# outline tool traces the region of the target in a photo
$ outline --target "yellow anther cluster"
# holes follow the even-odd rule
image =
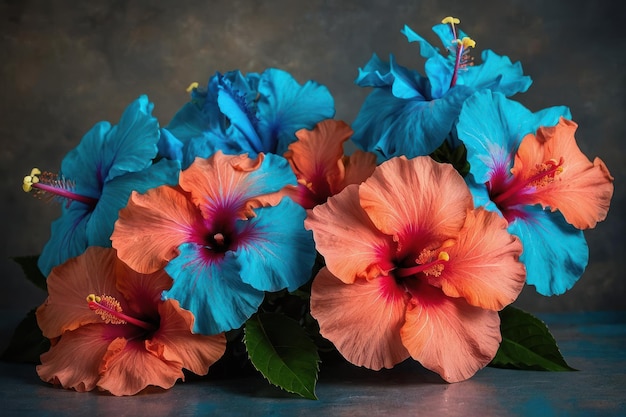
[[[461,41],[461,43],[464,48],[468,48],[469,47],[473,48],[476,46],[476,42],[472,39],[468,37],[464,37]]]
[[[89,302],[100,302],[102,298],[94,294],[90,294],[86,297],[86,301]]]
[[[441,23],[446,24],[452,24],[452,25],[461,23],[460,22],[460,19],[452,17],[453,16],[446,16],[441,22]]]
[[[189,93],[193,90],[199,87],[199,83],[197,82],[193,82],[187,87],[186,92]]]
[[[41,173],[41,171],[37,168],[33,168],[31,171],[30,175],[25,176],[23,180],[23,190],[26,192],[30,192],[32,189],[33,184],[35,184],[39,182],[39,177],[38,177]]]

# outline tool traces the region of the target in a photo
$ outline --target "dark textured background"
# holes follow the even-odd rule
[[[423,1],[414,0],[268,1],[205,0],[195,1],[87,1],[6,0],[0,3],[0,185],[2,194],[0,307],[28,310],[42,301],[45,295],[22,278],[21,271],[7,257],[38,253],[49,236],[49,223],[58,216],[59,208],[33,199],[21,191],[21,179],[34,167],[57,171],[62,158],[95,122],[106,119],[115,124],[127,104],[144,92],[156,105],[154,113],[164,126],[188,97],[185,89],[192,80],[203,84],[216,71],[260,72],[269,66],[285,69],[301,82],[313,79],[327,86],[336,99],[337,117],[351,123],[368,91],[353,85],[359,67],[364,65],[374,51],[384,58],[393,52],[400,64],[423,71],[416,44],[409,44],[399,30],[406,24],[439,46],[430,28],[447,14],[461,17],[461,27],[477,41],[477,60],[482,49],[490,49],[519,62],[535,82],[527,93],[514,97],[534,111],[553,105],[568,105],[580,126],[576,136],[585,154],[603,158],[616,180],[616,189],[608,219],[586,234],[590,248],[590,262],[586,272],[574,289],[559,297],[545,298],[535,294],[532,286],[525,289],[517,305],[534,312],[625,309],[624,245],[625,119],[625,40],[623,21],[625,8],[622,1],[539,0]]]

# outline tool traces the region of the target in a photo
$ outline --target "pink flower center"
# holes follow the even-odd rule
[[[515,207],[528,204],[528,197],[538,189],[546,186],[559,179],[557,176],[563,172],[564,159],[561,157],[559,161],[551,159],[535,166],[527,177],[503,175],[503,172],[497,172],[492,175],[491,179],[487,184],[491,200],[495,203],[509,222],[518,217],[522,216],[522,212]]]
[[[23,190],[26,192],[33,192],[36,197],[51,200],[56,199],[65,200],[67,205],[72,201],[78,201],[92,208],[96,206],[98,199],[78,194],[73,192],[74,186],[74,182],[56,174],[48,172],[41,172],[38,168],[33,168],[30,175],[24,177],[23,184]]]
[[[153,331],[157,329],[157,326],[155,326],[151,323],[135,318],[124,313],[120,304],[114,297],[107,295],[101,295],[89,294],[86,299],[87,302],[90,309],[100,316],[103,321],[108,324],[112,324],[116,325],[121,324],[130,324],[148,331]]]
[[[424,249],[415,261],[415,266],[401,267],[395,269],[394,273],[397,279],[402,279],[414,276],[420,273],[422,273],[427,276],[433,276],[437,277],[440,276],[444,268],[444,264],[449,260],[449,256],[447,252],[443,251],[439,252],[436,258],[434,257],[435,251],[426,249]]]

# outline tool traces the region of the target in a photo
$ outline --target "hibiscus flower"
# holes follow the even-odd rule
[[[168,389],[179,379],[184,380],[183,368],[204,376],[211,365],[223,355],[226,343],[224,334],[205,336],[192,333],[194,316],[181,308],[176,300],[161,300],[161,292],[170,288],[172,281],[163,270],[147,275],[135,272],[118,259],[114,250],[110,248],[90,247],[80,256],[72,259],[53,269],[47,280],[48,298],[37,310],[37,321],[45,336],[53,341],[49,351],[41,355],[41,365],[36,367],[41,380],[79,391],[104,390],[116,395],[133,395],[151,385]]]
[[[573,286],[583,273],[588,261],[588,249],[582,230],[594,227],[600,221],[606,218],[613,193],[613,179],[603,161],[596,157],[592,163],[579,149],[574,136],[577,124],[562,116],[570,116],[566,108],[556,107],[533,113],[518,103],[508,99],[501,94],[484,91],[475,94],[464,103],[457,127],[458,138],[466,145],[471,174],[467,178],[477,205],[483,206],[504,216],[509,223],[509,231],[521,239],[524,249],[521,259],[527,267],[527,282],[543,295],[560,295]]]
[[[312,232],[318,249],[327,263],[312,283],[311,313],[318,320],[321,334],[332,342],[343,356],[353,364],[373,369],[390,368],[410,356],[450,382],[465,380],[489,363],[496,353],[501,339],[498,311],[515,300],[524,285],[525,269],[518,259],[522,249],[519,239],[506,232],[507,222],[495,213],[474,208],[470,192],[463,179],[451,165],[437,163],[429,157],[406,158],[398,157],[383,163],[361,185],[350,185],[325,203],[311,210],[305,224]]]
[[[288,144],[296,140],[294,133],[301,128],[312,128],[317,122],[335,116],[334,100],[326,87],[313,81],[300,85],[288,72],[272,68],[260,73],[250,73],[245,76],[240,71],[231,71],[224,74],[216,73],[209,81],[206,90],[194,86],[191,90],[191,101],[180,110],[166,128],[169,134],[163,136],[162,148],[166,152],[164,156],[174,159],[181,159],[184,167],[190,166],[196,157],[209,157],[219,150],[227,154],[248,154],[253,157],[262,152],[282,155],[287,149]]]
[[[284,155],[289,162],[298,180],[298,187],[286,189],[288,195],[304,207],[308,209],[325,202],[328,197],[337,193],[350,184],[358,184],[370,176],[376,166],[376,158],[375,154],[358,150],[349,156],[344,156],[343,143],[349,139],[353,131],[345,122],[328,119],[317,124],[313,130],[302,129],[296,132],[297,141],[289,145],[288,150]]]
[[[475,42],[455,26],[460,22],[457,18],[448,17],[432,29],[439,36],[447,52],[441,55],[440,51],[406,25],[402,31],[408,42],[419,42],[421,55],[425,60],[425,75],[397,64],[392,54],[389,62],[384,62],[375,54],[360,72],[355,84],[364,87],[373,87],[374,91],[368,95],[352,126],[355,131],[353,141],[363,149],[377,153],[380,162],[397,155],[411,157],[430,154],[448,138],[465,99],[475,91],[487,89],[504,93],[507,97],[527,90],[531,83],[530,77],[524,76],[520,63],[513,64],[507,56],[500,56],[489,50],[483,51],[480,65],[475,65],[469,54],[471,49],[475,47]]]
[[[245,155],[229,156],[219,152],[208,159],[198,158],[189,168],[180,173],[179,187],[163,186],[150,190],[144,194],[133,193],[126,208],[122,209],[112,237],[113,247],[117,249],[120,259],[139,272],[150,273],[164,267],[174,280],[173,286],[162,295],[167,299],[176,299],[196,316],[194,331],[205,334],[213,334],[240,327],[258,308],[263,300],[265,291],[295,290],[310,279],[315,253],[311,232],[304,229],[305,210],[280,192],[286,185],[296,185],[295,177],[284,157],[260,154],[254,160]]]
[[[52,225],[50,238],[44,247],[38,261],[38,265],[43,275],[48,275],[53,267],[72,257],[78,256],[89,246],[111,247],[110,237],[119,209],[125,206],[132,190],[144,191],[162,184],[176,184],[180,167],[179,162],[163,160],[153,165],[160,134],[157,119],[151,115],[153,105],[146,96],[140,96],[125,111],[116,127],[107,122],[99,122],[83,137],[78,146],[67,154],[61,163],[61,170],[58,175],[34,169],[24,180],[23,189],[41,196],[63,201],[62,214]]]

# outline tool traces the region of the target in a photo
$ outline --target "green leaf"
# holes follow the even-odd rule
[[[18,362],[39,363],[39,358],[41,354],[49,350],[50,346],[49,340],[44,337],[37,324],[35,313],[36,309],[32,309],[16,328],[8,347],[3,353],[1,359],[4,360]]]
[[[573,371],[577,370],[568,365],[559,350],[556,342],[545,323],[528,313],[514,307],[509,306],[500,312],[502,340],[499,350],[490,365],[496,367],[530,370],[557,371]]]
[[[254,366],[270,383],[290,392],[311,399],[316,399],[315,390],[319,368],[319,357],[316,346],[307,335],[298,322],[284,315],[276,313],[262,313],[254,316],[246,322],[244,340],[250,360]]]
[[[37,286],[47,292],[47,288],[46,277],[41,272],[37,264],[39,256],[23,256],[21,257],[12,257],[11,259],[20,265],[27,279]]]

